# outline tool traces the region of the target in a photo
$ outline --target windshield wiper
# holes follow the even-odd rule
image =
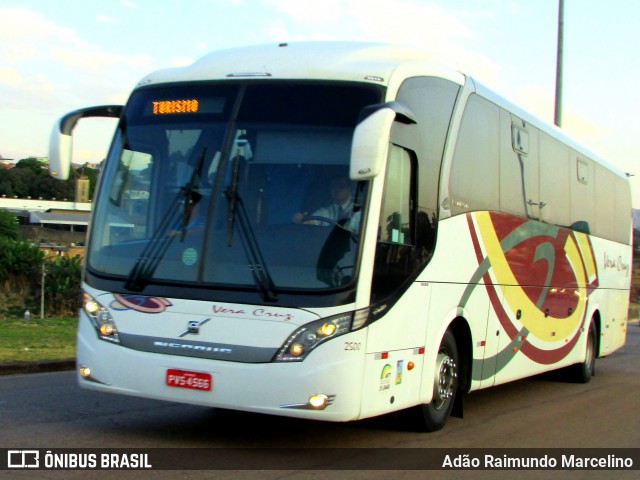
[[[177,224],[179,217],[179,207],[183,204],[183,212],[180,225],[181,243],[185,238],[190,212],[189,204],[193,201],[196,186],[200,178],[202,168],[206,154],[206,147],[201,152],[189,182],[180,188],[175,199],[171,204],[167,213],[154,232],[129,274],[124,288],[134,291],[141,291],[148,283],[154,272],[164,256],[175,236],[169,234],[169,229]]]
[[[168,211],[143,250],[129,274],[124,286],[129,290],[136,291],[142,291],[146,285],[175,237],[168,234],[169,228],[177,222],[179,218],[178,212],[182,197],[182,192],[178,192],[177,196],[170,206]]]
[[[204,147],[201,152],[191,177],[190,182],[181,189],[183,194],[184,202],[184,208],[182,217],[181,232],[181,242],[183,242],[186,235],[187,227],[189,223],[192,212],[191,203],[194,202],[195,187],[200,179],[202,168],[206,155],[206,147]]]
[[[238,193],[238,174],[240,157],[236,157],[234,161],[232,179],[231,183],[225,192],[225,196],[229,202],[227,242],[230,247],[232,244],[232,233],[236,215],[237,214],[243,246],[248,260],[251,273],[255,283],[259,290],[264,301],[273,302],[278,301],[275,285],[271,276],[252,227],[241,197]]]
[[[231,182],[226,191],[225,190],[225,195],[229,203],[229,207],[227,217],[227,245],[230,246],[232,245],[233,230],[236,211],[236,203],[239,197],[237,192],[240,164],[242,157],[237,154],[233,161],[231,178]]]

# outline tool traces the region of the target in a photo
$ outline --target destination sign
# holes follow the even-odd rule
[[[189,113],[195,113],[199,111],[199,101],[196,99],[183,99],[179,100],[167,100],[153,101],[152,104],[153,108],[152,111],[154,115]]]

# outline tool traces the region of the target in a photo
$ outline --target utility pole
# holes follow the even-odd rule
[[[44,317],[44,311],[45,289],[45,282],[46,272],[45,263],[44,260],[42,264],[41,279],[41,292],[40,313],[40,318],[43,319]]]
[[[555,98],[555,105],[554,122],[556,126],[560,127],[562,120],[562,101],[563,79],[563,47],[564,25],[564,0],[559,0],[558,26],[557,49],[556,81]]]

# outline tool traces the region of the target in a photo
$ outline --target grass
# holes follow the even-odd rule
[[[77,318],[46,318],[42,319],[33,317],[28,321],[13,318],[5,319],[0,319],[0,363],[58,360],[75,358],[76,342]]]

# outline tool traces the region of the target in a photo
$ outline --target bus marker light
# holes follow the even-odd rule
[[[369,317],[369,310],[368,308],[361,310],[355,312],[352,324],[351,329],[354,330],[361,328],[367,321]],[[377,311],[380,312],[382,311],[387,307],[383,306],[384,307],[379,307]]]
[[[82,377],[87,378],[91,376],[91,371],[90,367],[83,365],[82,364],[79,368],[79,372]]]
[[[105,336],[109,336],[114,334],[115,333],[115,329],[113,325],[111,324],[106,323],[101,325],[99,329],[101,334]]]
[[[308,345],[312,345],[316,340],[317,339],[317,335],[315,333],[311,332],[307,332],[303,337],[303,342]]]
[[[416,366],[415,365],[413,361],[409,361],[407,365],[407,370],[414,370],[412,369]]]
[[[304,347],[300,344],[296,343],[296,344],[291,345],[290,350],[291,355],[298,356],[302,355],[304,352]]]

